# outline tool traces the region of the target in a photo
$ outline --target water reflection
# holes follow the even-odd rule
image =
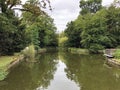
[[[18,66],[11,71],[8,75],[8,76],[4,81],[0,82],[0,90],[120,90],[120,70],[115,68],[108,68],[104,63],[105,61],[103,56],[101,55],[81,55],[66,53],[62,52],[58,52],[54,53],[50,52],[51,53],[48,53],[41,55],[37,58],[38,62],[36,63],[23,63]]]
[[[44,90],[80,90],[78,86],[77,87],[76,83],[70,80],[66,77],[66,74],[64,70],[66,67],[66,65],[62,62],[61,61],[60,59],[59,62],[57,66],[57,70],[54,76],[54,80],[51,81],[51,85],[48,87],[49,88]]]
[[[67,76],[70,80],[74,80],[80,87],[81,85],[81,90],[120,90],[120,79],[119,77],[120,73],[119,75],[120,70],[113,68],[107,68],[104,64],[104,60],[103,56],[99,55],[81,55],[69,54],[61,53],[60,55],[61,55],[62,60],[66,65],[65,71]],[[117,76],[116,78],[116,74],[117,72]]]
[[[13,70],[11,72],[8,76],[4,81],[5,83],[6,81],[6,84],[0,87],[0,90],[34,90],[38,87],[41,87],[43,89],[47,88],[50,84],[50,81],[54,78],[54,74],[57,68],[56,69],[57,62],[58,64],[57,57],[58,56],[57,53],[50,53],[52,54],[48,54],[40,56],[40,60],[39,63],[33,63],[35,64],[28,63],[30,64],[26,63],[20,64],[21,65],[17,67]]]

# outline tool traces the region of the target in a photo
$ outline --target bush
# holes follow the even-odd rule
[[[67,37],[63,37],[59,38],[59,47],[65,47],[66,45],[66,43],[68,39]]]
[[[87,49],[75,48],[68,48],[68,51],[72,53],[79,54],[89,54],[88,50]]]
[[[22,51],[22,53],[24,56],[26,58],[32,61],[34,60],[35,56],[35,50],[34,45],[31,45],[27,47]]]
[[[116,59],[120,59],[120,49],[118,49],[113,53],[115,54],[113,54]]]
[[[101,53],[99,51],[104,49],[104,47],[102,45],[98,44],[91,44],[89,48],[88,49],[90,53],[95,53],[93,54]]]

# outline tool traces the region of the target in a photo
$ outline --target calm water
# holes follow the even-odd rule
[[[41,55],[38,58],[37,56],[38,63],[22,63],[11,71],[5,80],[0,82],[0,90],[120,90],[120,70],[115,68],[111,68],[107,66],[106,66],[104,58],[102,55],[79,55],[67,53],[57,52],[55,53],[48,53]]]

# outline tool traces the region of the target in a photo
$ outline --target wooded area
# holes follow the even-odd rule
[[[50,10],[51,10],[50,1],[48,0],[41,0],[43,1],[35,0],[29,0],[24,3],[24,4],[20,1],[22,0],[0,0],[0,7],[1,11],[0,16],[0,55],[10,55],[14,53],[15,52],[19,52],[27,46],[31,45],[32,43],[35,47],[35,49],[39,49],[40,47],[57,46],[57,41],[56,28],[53,22],[55,21],[46,13],[41,9],[46,8],[46,5],[48,5]],[[19,10],[22,14],[19,18],[15,10]]]
[[[62,37],[66,37],[68,39],[63,40],[63,46],[70,47],[85,48],[89,50],[90,52],[94,53],[98,53],[98,50],[102,50],[106,48],[114,48],[119,47],[120,43],[120,2],[117,0],[116,0],[109,6],[102,6],[102,0],[81,0],[80,2],[80,6],[81,10],[79,15],[77,19],[68,23],[67,26],[67,27],[63,33],[62,34],[61,33]]]

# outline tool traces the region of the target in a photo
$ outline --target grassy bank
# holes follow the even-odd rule
[[[120,65],[120,49],[116,49],[114,53],[113,52],[114,60],[118,62],[119,62]]]
[[[7,69],[8,65],[12,62],[16,60],[15,57],[17,56],[1,56],[0,59],[0,80],[3,80],[6,76],[8,74]]]
[[[89,54],[89,51],[87,49],[75,48],[68,48],[68,52],[74,53],[77,54]]]

